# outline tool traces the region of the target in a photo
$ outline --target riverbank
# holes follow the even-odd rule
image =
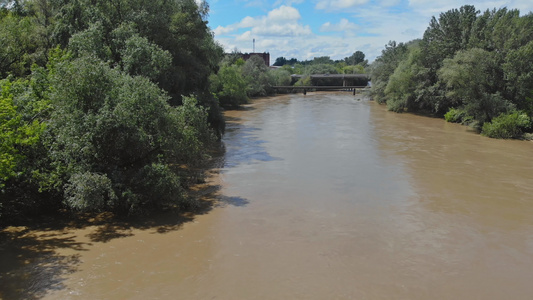
[[[100,251],[118,240],[135,238],[140,239],[146,235],[158,235],[163,236],[180,230],[198,222],[198,218],[211,212],[214,208],[224,206],[227,200],[219,195],[220,185],[217,180],[224,154],[224,148],[221,144],[210,152],[211,158],[197,173],[204,174],[196,179],[197,183],[188,188],[187,196],[196,200],[198,204],[193,210],[168,209],[164,211],[154,211],[149,214],[127,217],[123,216],[119,217],[110,212],[87,214],[75,214],[64,211],[23,220],[0,228],[0,299],[43,299],[55,291],[63,291],[62,295],[76,296],[76,291],[65,283],[70,274],[78,272],[87,258],[84,254],[90,251]],[[84,294],[81,299],[95,299]],[[133,259],[124,263],[133,263],[137,259]],[[83,281],[78,284],[83,285]]]

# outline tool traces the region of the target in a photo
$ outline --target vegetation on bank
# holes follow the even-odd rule
[[[206,21],[208,6],[204,3],[198,6],[194,0],[152,1],[125,0],[120,2],[79,0],[74,1],[58,0],[14,0],[0,5],[0,109],[0,223],[62,209],[78,212],[112,211],[118,214],[136,214],[164,207],[195,207],[195,200],[187,198],[184,190],[195,175],[192,170],[206,160],[209,149],[224,130],[224,122],[216,99],[209,92],[209,76],[216,71],[224,51],[214,40]]]
[[[510,10],[506,8],[490,10],[481,13],[472,6],[467,5],[457,9],[453,9],[441,14],[438,19],[433,17],[422,38],[406,43],[390,42],[370,67],[373,86],[373,97],[377,102],[386,104],[390,110],[398,112],[409,111],[413,112],[422,111],[444,116],[447,121],[471,125],[486,136],[498,138],[520,138],[526,133],[532,130],[533,104],[533,13],[520,16],[519,10]]]
[[[268,96],[274,94],[273,86],[282,85],[286,84],[291,80],[290,73],[285,70],[278,69],[272,70],[267,67],[263,59],[258,56],[253,56],[245,62],[238,53],[229,54],[221,61],[218,72],[210,77],[210,92],[217,97],[223,107],[234,108],[246,103],[250,97]]]

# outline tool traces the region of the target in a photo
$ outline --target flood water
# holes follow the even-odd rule
[[[228,127],[223,140],[226,152],[208,182],[219,203],[210,211],[181,222],[166,219],[140,225],[115,224],[33,231],[11,227],[9,232],[20,240],[20,249],[2,248],[0,295],[5,298],[54,299],[533,299],[533,142],[493,140],[473,133],[467,127],[428,117],[388,112],[385,107],[349,93],[308,93],[257,100],[243,110],[226,112]]]

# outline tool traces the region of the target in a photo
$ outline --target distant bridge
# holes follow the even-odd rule
[[[366,74],[314,74],[312,75],[291,75],[292,80],[298,80],[305,77],[310,77],[313,82],[315,78],[315,81],[327,79],[332,79],[338,83],[342,80],[342,85],[319,85],[319,84],[308,86],[273,86],[273,88],[277,90],[281,89],[290,90],[303,90],[304,96],[308,90],[353,90],[353,93],[355,96],[356,90],[361,89],[368,88],[371,86],[365,85],[352,85],[357,80],[360,84],[360,80],[369,81],[370,77]],[[348,82],[353,83],[349,86]]]
[[[336,78],[340,78],[344,80],[349,79],[355,79],[355,78],[359,79],[363,79],[370,80],[370,78],[368,74],[321,74],[303,75],[299,75],[295,74],[290,76],[293,78],[298,78],[298,79],[309,76],[312,79],[317,79]]]
[[[325,90],[332,91],[353,91],[354,96],[355,95],[357,90],[362,90],[370,88],[369,86],[273,86],[271,87],[277,90],[303,90],[304,95],[310,90],[327,91]]]

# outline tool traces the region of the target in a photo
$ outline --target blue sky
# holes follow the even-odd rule
[[[281,56],[303,60],[321,56],[329,56],[333,59],[341,59],[358,50],[364,52],[369,61],[374,60],[389,41],[406,42],[417,38],[421,38],[432,16],[437,16],[442,12],[468,4],[473,5],[479,10],[506,7],[520,9],[522,15],[533,11],[533,0],[520,0],[506,1],[490,0],[486,1],[474,0],[467,2],[455,0],[297,0],[207,0],[210,7],[209,25],[215,34],[215,39],[229,52],[236,48],[242,52],[252,52],[254,38],[256,52],[270,52],[272,64],[276,58]]]

